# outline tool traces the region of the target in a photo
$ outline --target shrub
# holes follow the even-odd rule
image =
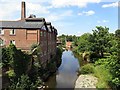
[[[10,90],[36,90],[37,86],[41,84],[41,82],[38,77],[38,80],[34,83],[31,82],[29,77],[26,75],[21,75],[21,77],[17,79],[19,80],[16,81],[12,79],[11,84],[9,87]]]
[[[95,66],[99,65],[103,65],[107,68],[109,68],[109,66],[108,66],[110,62],[110,59],[109,61],[110,58],[100,58],[102,59],[98,59],[95,63]]]
[[[82,74],[90,74],[94,73],[94,66],[91,64],[87,64],[83,66],[82,65],[80,72]]]
[[[110,70],[104,67],[106,66],[102,65],[99,65],[95,67],[94,76],[96,76],[98,78],[98,82],[96,87],[99,88],[109,88],[109,86],[108,85],[112,78],[112,76],[109,71]]]

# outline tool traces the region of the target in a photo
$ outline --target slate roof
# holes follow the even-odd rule
[[[0,28],[18,28],[31,29],[37,29],[41,28],[44,24],[44,22],[33,22],[19,21],[0,21]]]

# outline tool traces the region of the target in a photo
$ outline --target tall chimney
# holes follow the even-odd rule
[[[21,9],[21,19],[27,18],[26,17],[26,9],[25,2],[22,2]]]

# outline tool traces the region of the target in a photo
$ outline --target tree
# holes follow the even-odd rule
[[[88,40],[91,34],[90,33],[87,33],[83,34],[83,35],[79,37],[78,41],[77,45],[78,43],[78,49],[80,52],[89,51],[90,42]]]
[[[104,57],[104,52],[106,52],[106,49],[109,45],[110,38],[109,37],[109,31],[108,33],[109,28],[100,26],[96,26],[96,28],[97,29],[93,30],[93,34],[90,36],[89,41],[91,42],[91,46],[90,50],[94,52],[100,56],[101,58]]]
[[[31,61],[31,56],[25,53],[20,50],[18,50],[13,44],[8,47],[6,48],[3,48],[2,53],[3,68],[9,68],[10,71],[10,69],[14,70],[15,74],[17,78],[21,76],[22,74],[26,74],[26,73],[28,69],[28,67]]]
[[[116,86],[117,90],[118,89],[120,88],[120,29],[118,29],[117,31],[116,29],[115,36],[116,34],[117,44],[117,48],[116,46],[117,50],[117,54],[115,59],[113,60],[111,68],[111,71],[113,75],[113,80],[112,81]]]

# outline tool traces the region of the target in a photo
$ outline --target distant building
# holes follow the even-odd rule
[[[21,13],[21,20],[15,21],[0,21],[0,46],[7,46],[11,44],[11,43],[15,45],[16,47],[26,51],[26,50],[30,50],[30,47],[34,44],[39,44],[41,47],[41,60],[45,61],[45,62],[51,58],[52,58],[52,56],[56,54],[56,46],[57,30],[52,26],[50,22],[46,22],[44,18],[36,18],[36,16],[34,15],[30,15],[27,19],[26,16],[26,11],[25,2],[22,2]]]
[[[66,43],[66,48],[71,48],[72,46],[72,42],[68,41]]]

